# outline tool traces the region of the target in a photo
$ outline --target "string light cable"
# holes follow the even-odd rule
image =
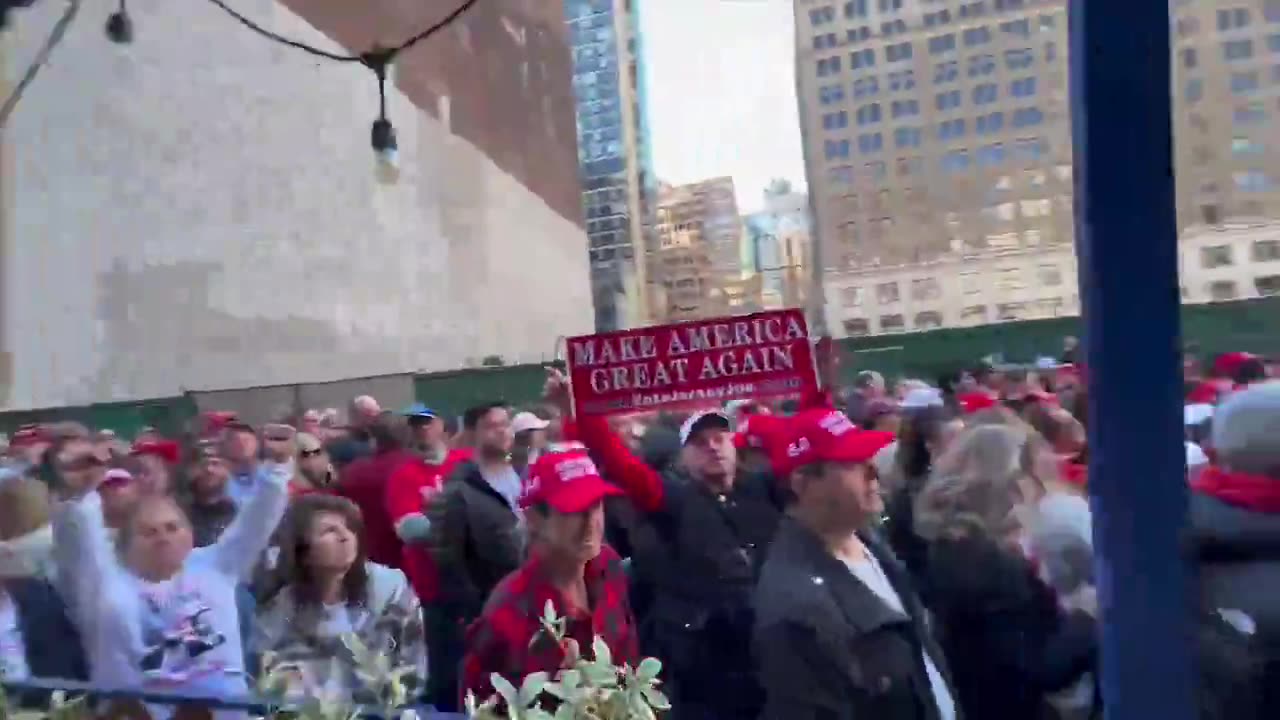
[[[214,5],[251,31],[274,42],[326,60],[342,63],[358,63],[370,69],[378,80],[379,100],[379,116],[371,126],[371,144],[378,157],[380,177],[392,182],[398,173],[394,169],[397,146],[394,128],[387,115],[386,104],[386,82],[388,71],[399,55],[447,27],[475,6],[479,0],[464,0],[451,12],[436,22],[397,45],[387,48],[377,47],[359,54],[346,54],[329,51],[271,31],[229,6],[225,0],[208,0]]]
[[[22,77],[0,107],[0,129],[6,128],[9,120],[27,88],[33,83],[40,71],[48,62],[53,52],[62,41],[72,23],[78,16],[82,0],[68,0],[66,9],[56,23],[35,57],[27,68]]]

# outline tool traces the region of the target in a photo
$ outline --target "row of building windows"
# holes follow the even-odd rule
[[[1202,247],[1200,251],[1200,265],[1206,269],[1212,269],[1230,266],[1235,262],[1233,246],[1226,244]],[[1253,262],[1271,262],[1280,261],[1280,240],[1272,239],[1254,240],[1250,247],[1250,257]]]
[[[996,305],[996,321],[1011,321],[1034,316],[1059,316],[1065,307],[1062,298],[1055,297],[1035,301],[1030,303],[1022,302],[1001,303]],[[927,330],[939,328],[943,323],[942,313],[936,311],[922,311],[915,315],[912,330]],[[987,305],[965,306],[961,312],[961,322],[966,325],[989,322],[989,314]],[[903,314],[886,314],[878,317],[879,331],[884,333],[903,332],[907,329]],[[853,337],[867,335],[871,333],[870,320],[863,318],[848,318],[841,322],[846,335]]]
[[[959,273],[963,295],[976,295],[987,289],[994,288],[1003,291],[1021,290],[1026,288],[1023,269],[1018,267],[999,268],[994,277],[972,271]],[[922,302],[940,299],[942,295],[942,287],[937,277],[915,278],[908,283],[911,300]],[[876,301],[879,306],[891,305],[902,301],[901,282],[892,281],[875,284]],[[1040,287],[1057,287],[1063,285],[1063,274],[1061,268],[1054,264],[1043,264],[1036,268],[1036,285]],[[864,288],[860,286],[850,286],[841,289],[841,304],[847,308],[861,307],[864,303]]]
[[[1040,126],[1044,121],[1044,112],[1035,107],[1015,109],[1010,114],[1009,128],[1018,129]],[[965,138],[969,126],[966,118],[957,118],[939,122],[936,127],[937,140],[947,142]],[[1005,112],[995,112],[974,119],[973,128],[977,135],[989,135],[1002,131],[1005,126]],[[910,148],[922,146],[924,128],[912,126],[894,128],[894,145],[898,148]],[[848,115],[846,110],[822,115],[822,127],[827,130],[837,130],[848,127]],[[856,118],[858,126],[878,123],[881,115],[880,105],[874,104],[857,109]],[[919,109],[917,101],[901,101],[892,105],[894,118],[909,117],[918,114]],[[826,159],[836,159],[830,155]],[[876,145],[878,150],[883,145]]]
[[[1232,280],[1220,280],[1208,283],[1206,287],[1211,301],[1226,301],[1233,300],[1239,297],[1238,284]],[[1271,296],[1280,295],[1280,275],[1271,275],[1269,276],[1261,276],[1254,278],[1254,288],[1259,296]]]
[[[965,147],[950,150],[941,156],[939,166],[944,173],[951,174],[966,171],[972,167],[991,168],[999,166],[1009,160],[1025,163],[1037,162],[1048,155],[1048,142],[1042,138],[1021,138],[1011,144],[995,143],[981,146],[971,151]],[[824,140],[824,156],[827,161],[847,160],[851,158],[854,145],[850,139]],[[859,154],[872,155],[882,152],[885,148],[884,137],[880,132],[860,134],[856,139],[856,146]],[[894,146],[899,149],[915,148],[921,146],[922,134],[921,128],[898,128],[894,134]],[[942,136],[943,128],[948,126],[944,124],[939,126],[940,139],[951,140],[956,138]],[[913,174],[908,166],[906,171],[903,175]],[[1275,185],[1268,180],[1267,190]]]
[[[1006,69],[1015,71],[1029,68],[1035,63],[1036,51],[1031,48],[1014,48],[1002,52]],[[968,58],[968,77],[977,77],[992,74],[996,68],[996,58],[994,54],[980,54]],[[875,67],[877,63],[876,48],[864,48],[849,53],[849,70],[860,70]],[[841,54],[829,57],[820,58],[815,61],[816,72],[819,77],[827,77],[839,74],[843,71]],[[952,60],[937,64],[934,68],[934,83],[943,83],[957,80],[960,76],[958,61]],[[885,46],[885,62],[896,62],[911,59],[914,55],[909,41]],[[1056,43],[1046,42],[1044,46],[1045,62],[1053,62],[1056,58]],[[824,49],[830,46],[827,39],[819,40],[815,37],[815,49]]]

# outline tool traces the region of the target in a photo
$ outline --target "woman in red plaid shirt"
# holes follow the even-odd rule
[[[607,643],[616,664],[639,661],[634,622],[628,599],[626,576],[618,554],[603,543],[604,527],[603,499],[623,493],[602,479],[596,467],[580,444],[556,446],[533,465],[521,502],[529,539],[529,555],[524,565],[503,580],[493,591],[480,618],[468,630],[466,654],[463,663],[463,695],[472,690],[480,702],[492,695],[491,673],[499,673],[518,687],[525,676],[538,670],[553,673],[572,661],[571,644],[588,654],[597,634]],[[564,642],[559,642],[541,626],[540,619],[549,600],[565,623]]]

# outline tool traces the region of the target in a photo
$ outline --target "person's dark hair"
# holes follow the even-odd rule
[[[362,516],[358,507],[346,498],[319,493],[303,495],[292,501],[277,531],[279,555],[275,577],[275,591],[268,594],[270,598],[287,587],[298,606],[315,606],[321,603],[320,590],[306,562],[308,551],[308,535],[315,518],[322,514],[333,514],[341,517],[356,539],[357,549],[355,561],[343,580],[343,596],[347,606],[356,606],[366,601],[367,583],[365,532]]]
[[[398,416],[391,412],[384,411],[367,426],[367,433],[379,453],[402,449],[407,446],[407,433],[408,425]]]
[[[1266,365],[1263,359],[1258,357],[1253,357],[1242,362],[1233,374],[1231,379],[1234,384],[1241,385],[1245,385],[1267,379],[1267,372]]]
[[[943,426],[958,417],[954,410],[945,406],[930,406],[911,410],[904,415],[895,459],[903,477],[909,484],[917,482],[928,476],[933,462],[930,445],[936,443],[940,437]]]
[[[492,411],[496,409],[507,409],[507,403],[500,401],[490,401],[467,409],[464,413],[463,418],[463,426],[465,430],[474,431],[481,420]]]

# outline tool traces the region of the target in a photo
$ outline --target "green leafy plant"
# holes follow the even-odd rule
[[[355,676],[361,683],[363,692],[376,699],[375,703],[359,704],[348,694],[325,687],[306,687],[302,695],[306,699],[290,704],[287,691],[303,674],[300,663],[278,662],[268,653],[263,659],[263,668],[268,669],[259,677],[257,692],[269,701],[268,717],[274,720],[355,720],[368,713],[379,717],[412,720],[416,715],[412,710],[400,710],[409,701],[409,689],[404,680],[417,670],[413,665],[393,667],[388,656],[371,651],[354,633],[342,635],[342,642],[352,656]],[[331,662],[330,677],[345,672],[339,659],[335,658]]]
[[[598,635],[592,643],[592,659],[583,659],[575,641],[565,636],[565,619],[558,616],[549,600],[540,619],[541,631],[555,639],[566,652],[566,667],[552,675],[546,672],[535,672],[522,679],[518,688],[505,678],[495,673],[490,677],[497,694],[481,703],[469,691],[466,701],[467,715],[474,720],[619,720],[653,720],[659,712],[670,709],[670,702],[659,688],[662,663],[654,658],[645,658],[634,668],[627,664],[615,666],[608,644]]]

